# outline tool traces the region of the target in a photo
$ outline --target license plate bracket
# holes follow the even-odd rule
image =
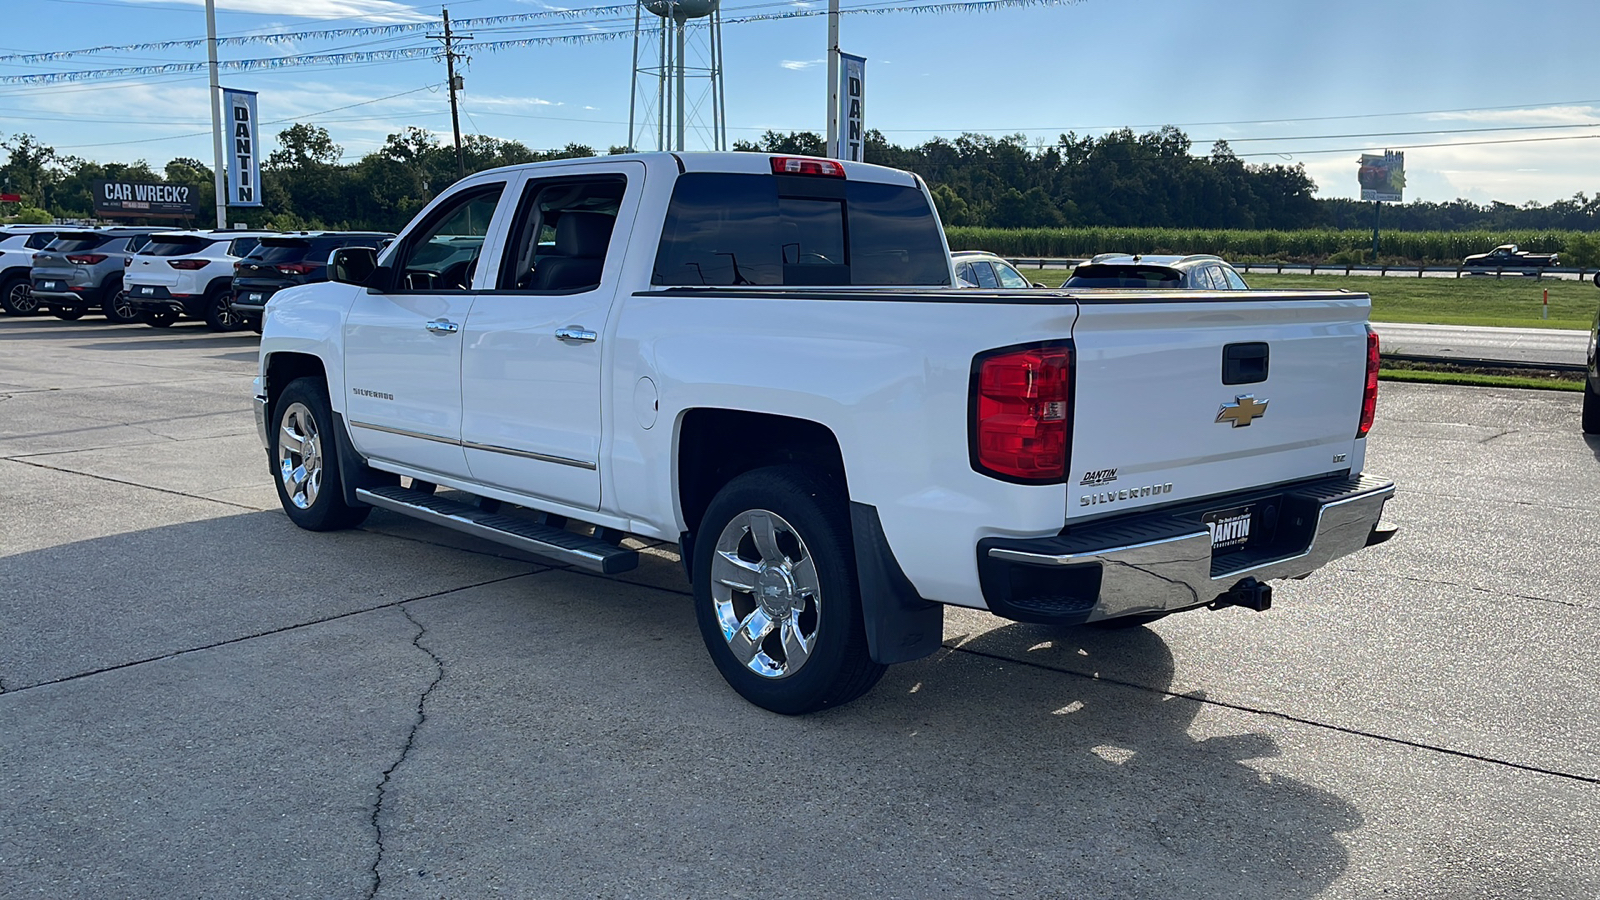
[[[1204,513],[1202,520],[1210,534],[1213,553],[1228,552],[1268,543],[1272,540],[1277,524],[1280,498],[1271,498]]]

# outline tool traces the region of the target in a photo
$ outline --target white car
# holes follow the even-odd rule
[[[213,330],[226,331],[236,330],[244,325],[229,303],[234,264],[253,250],[261,239],[276,232],[216,231],[185,231],[156,234],[138,253],[128,258],[124,278],[125,294],[116,301],[120,312],[132,313],[123,320],[137,318],[155,327],[168,327],[182,315],[203,319]]]
[[[33,254],[49,246],[62,226],[8,225],[0,228],[0,308],[10,315],[31,315],[37,313],[37,302],[31,296],[30,270]]]

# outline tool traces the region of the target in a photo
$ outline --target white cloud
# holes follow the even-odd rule
[[[219,11],[270,14],[316,19],[357,19],[380,24],[432,21],[433,17],[420,14],[413,8],[391,0],[216,0],[216,7]],[[175,0],[195,6],[205,6],[205,0]],[[131,0],[136,3],[173,2],[173,0]]]
[[[805,70],[821,64],[826,60],[818,59],[813,60],[781,60],[780,66],[786,69],[796,71]]]
[[[1560,106],[1525,109],[1505,110],[1479,110],[1431,114],[1427,118],[1432,121],[1467,122],[1489,125],[1571,125],[1600,124],[1600,109],[1590,106]]]

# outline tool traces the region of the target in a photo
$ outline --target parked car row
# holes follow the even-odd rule
[[[1249,290],[1247,283],[1233,267],[1217,256],[1204,254],[1184,255],[1149,255],[1105,253],[1079,264],[1060,287],[1066,289],[1096,288],[1129,289]],[[1007,289],[1045,286],[1028,279],[1010,262],[988,251],[965,250],[951,252],[959,287]]]
[[[47,312],[68,321],[97,310],[114,323],[144,322],[154,327],[167,327],[182,317],[204,320],[213,330],[226,331],[260,326],[263,308],[272,294],[283,288],[327,279],[327,259],[334,249],[353,246],[381,248],[393,235],[377,232],[280,232],[227,230],[175,230],[144,227],[0,226],[0,308],[14,316]]]

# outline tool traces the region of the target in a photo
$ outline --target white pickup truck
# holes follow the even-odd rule
[[[788,715],[844,703],[868,691],[889,664],[923,657],[940,647],[944,603],[1032,623],[1136,625],[1185,608],[1269,605],[1267,579],[1302,576],[1373,541],[1393,483],[1362,472],[1377,390],[1377,339],[1368,326],[1369,297],[1345,292],[958,290],[947,246],[924,183],[911,174],[858,163],[756,154],[661,153],[535,164],[476,173],[437,197],[386,250],[340,250],[330,265],[334,281],[281,291],[267,305],[255,398],[258,424],[286,513],[308,530],[353,527],[377,506],[599,573],[621,573],[637,563],[628,535],[676,541],[691,576],[698,624],[718,669],[748,701]]]

